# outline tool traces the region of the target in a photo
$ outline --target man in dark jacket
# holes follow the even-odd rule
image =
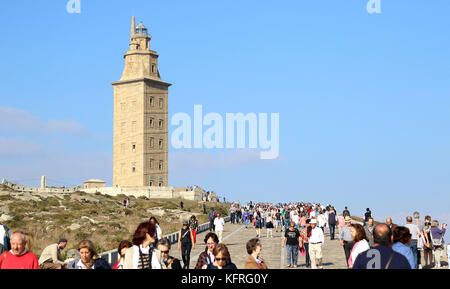
[[[336,214],[333,207],[331,207],[328,217],[328,221],[330,232],[330,240],[334,240],[335,231],[336,221]]]
[[[105,269],[111,269],[111,267],[106,260],[105,260],[101,258],[97,258],[94,262],[92,268],[93,269],[100,269],[98,270]],[[86,269],[84,264],[82,264],[81,259],[76,259],[70,263],[69,264],[67,267],[67,269]]]
[[[210,207],[210,213],[209,211],[208,217],[210,224],[210,229],[209,227],[210,232],[214,230],[215,229],[214,226],[215,212],[212,207],[211,209]]]
[[[368,250],[359,254],[354,262],[353,269],[412,269],[407,259],[401,254],[392,250],[392,231],[387,224],[380,224],[375,227],[373,232],[374,246]]]
[[[350,213],[347,207],[346,206],[343,212],[343,216],[345,219],[346,216],[351,217]]]

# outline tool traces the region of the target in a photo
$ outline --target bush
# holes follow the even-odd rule
[[[4,201],[13,200],[14,198],[10,195],[2,195],[4,196],[0,196],[0,201]]]
[[[126,216],[127,215],[128,216],[133,214],[133,211],[129,209],[125,209],[124,211]]]
[[[82,241],[89,238],[91,235],[89,233],[83,232],[79,231],[81,232],[77,232],[75,236],[76,238],[76,240],[81,241]]]

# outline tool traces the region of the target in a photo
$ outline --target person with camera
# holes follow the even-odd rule
[[[440,268],[441,266],[440,260],[441,260],[442,251],[444,250],[444,246],[445,242],[444,243],[443,236],[445,235],[447,224],[443,224],[440,230],[439,227],[439,223],[437,220],[433,220],[430,231],[432,247],[433,247],[433,252],[435,260],[435,268]]]

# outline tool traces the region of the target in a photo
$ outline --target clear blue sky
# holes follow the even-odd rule
[[[416,210],[450,222],[450,71],[450,17],[450,2],[446,0],[382,0],[382,14],[367,14],[365,0],[279,1],[119,1],[81,0],[81,14],[67,14],[65,1],[18,1],[4,2],[0,11],[1,55],[0,86],[0,177],[36,186],[44,173],[54,185],[76,185],[89,178],[112,180],[112,129],[113,89],[109,82],[119,80],[124,66],[123,55],[128,48],[131,16],[143,21],[153,37],[151,45],[160,55],[160,69],[163,80],[172,83],[169,95],[170,116],[179,111],[192,114],[194,104],[202,104],[205,112],[280,113],[280,157],[276,160],[259,160],[257,151],[251,150],[176,150],[170,147],[169,182],[173,187],[196,184],[235,200],[274,201],[308,200],[333,203],[340,209],[346,204],[356,216],[369,206],[378,220],[388,215],[403,216]]]

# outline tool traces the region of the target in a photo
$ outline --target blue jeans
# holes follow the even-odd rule
[[[309,252],[309,243],[303,243],[306,253],[305,251],[306,265],[308,268],[311,264]]]
[[[240,222],[240,218],[238,214],[236,217],[236,223],[239,224]]]
[[[234,224],[235,222],[235,213],[230,213],[230,215],[231,223]]]
[[[289,219],[285,219],[285,230],[287,230],[290,226],[290,220]]]
[[[411,248],[413,254],[414,260],[415,268],[411,268],[413,269],[417,269],[418,267],[418,259],[417,254],[418,256],[417,240],[411,240],[410,248]]]
[[[297,265],[298,255],[299,247],[296,245],[286,245],[287,253],[287,261],[288,265]]]
[[[249,220],[246,218],[244,218],[244,225],[247,229],[248,225]]]
[[[332,240],[334,239],[335,231],[335,226],[336,225],[332,224],[330,226],[329,224],[330,232],[330,239]]]

